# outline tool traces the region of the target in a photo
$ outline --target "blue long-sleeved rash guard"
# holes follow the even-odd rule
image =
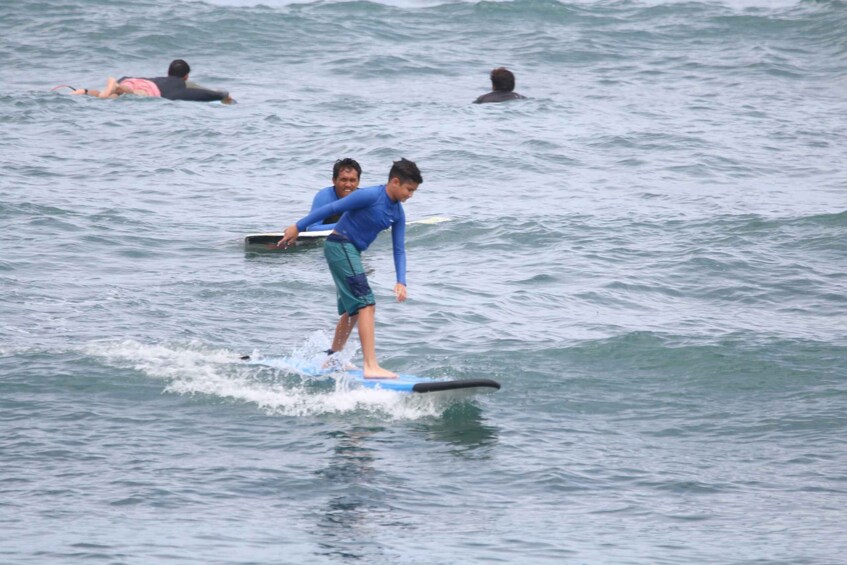
[[[320,190],[315,194],[311,208],[310,213],[325,205],[330,204],[339,200],[333,185]],[[331,230],[335,228],[336,222],[338,220],[327,223],[322,223],[328,218],[320,218],[318,221],[310,225],[306,229],[307,231],[326,230]]]
[[[344,198],[315,209],[296,223],[298,230],[303,231],[309,226],[322,219],[337,214],[343,214],[335,226],[334,231],[346,237],[360,252],[365,251],[381,231],[390,227],[392,232],[393,253],[397,282],[406,285],[405,222],[405,214],[401,203],[393,201],[389,196],[385,184],[359,189]]]

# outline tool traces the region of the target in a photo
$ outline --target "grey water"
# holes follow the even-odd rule
[[[836,0],[602,1],[583,0],[312,2],[233,0],[0,0],[0,563],[78,563],[431,563],[847,564],[844,528],[847,499],[847,293],[847,4]],[[408,226],[408,302],[396,303],[390,238],[383,234],[364,255],[377,300],[377,350],[385,368],[422,375],[496,379],[502,390],[462,400],[347,389],[279,369],[238,363],[239,354],[308,358],[327,348],[336,318],[334,290],[319,247],[288,253],[251,253],[242,244],[247,233],[281,230],[307,212],[314,192],[330,184],[333,161],[350,155],[363,165],[362,186],[383,183],[392,161],[404,156],[419,163],[425,182],[405,206],[407,218],[448,217],[449,222]],[[230,91],[237,105],[71,96],[60,84],[99,89],[109,76],[162,76],[174,57],[188,60],[197,83]],[[474,106],[497,65],[512,69],[524,101]],[[362,361],[355,337],[344,354],[354,363]]]

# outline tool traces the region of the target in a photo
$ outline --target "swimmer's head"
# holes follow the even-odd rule
[[[492,70],[490,74],[490,78],[492,83],[492,89],[496,91],[501,91],[510,92],[514,90],[515,86],[515,78],[513,73],[504,67],[500,67]]]
[[[186,61],[181,59],[176,59],[170,63],[168,71],[168,76],[173,76],[181,78],[187,77],[190,72],[190,67]]]

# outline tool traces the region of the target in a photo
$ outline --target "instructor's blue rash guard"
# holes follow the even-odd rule
[[[324,218],[336,214],[343,214],[333,231],[345,237],[361,252],[365,251],[381,231],[391,227],[394,262],[398,283],[406,285],[405,222],[405,214],[401,203],[391,200],[384,184],[366,188],[361,188],[346,197],[311,211],[309,215],[299,220],[296,224],[299,231],[304,231],[307,227]]]
[[[321,207],[339,200],[333,185],[320,190],[314,197],[310,213],[314,212]],[[308,226],[305,231],[327,230],[331,230],[335,228],[339,215],[319,219],[321,220]],[[321,223],[327,221],[328,219],[328,223]]]

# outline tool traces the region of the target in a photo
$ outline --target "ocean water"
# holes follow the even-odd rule
[[[451,564],[456,563],[847,564],[847,174],[847,3],[833,0],[621,1],[582,0],[314,2],[230,0],[0,0],[0,562],[6,564],[299,563]],[[351,391],[280,369],[238,363],[241,353],[310,359],[327,347],[336,318],[333,287],[319,248],[287,253],[246,253],[244,234],[281,229],[306,213],[315,191],[329,184],[333,161],[346,155],[360,160],[363,186],[384,182],[392,161],[404,156],[419,163],[425,182],[404,207],[410,219],[444,215],[451,221],[407,230],[409,301],[394,302],[390,238],[383,234],[364,255],[377,298],[377,350],[385,368],[424,375],[496,378],[503,389],[469,399],[406,397],[383,391]],[[110,75],[160,76],[177,56],[190,61],[194,81],[232,91],[234,106],[123,97],[114,101],[71,96],[59,84],[99,89]],[[473,106],[495,65],[511,68],[527,101]],[[355,363],[362,361],[355,336],[343,355]]]

